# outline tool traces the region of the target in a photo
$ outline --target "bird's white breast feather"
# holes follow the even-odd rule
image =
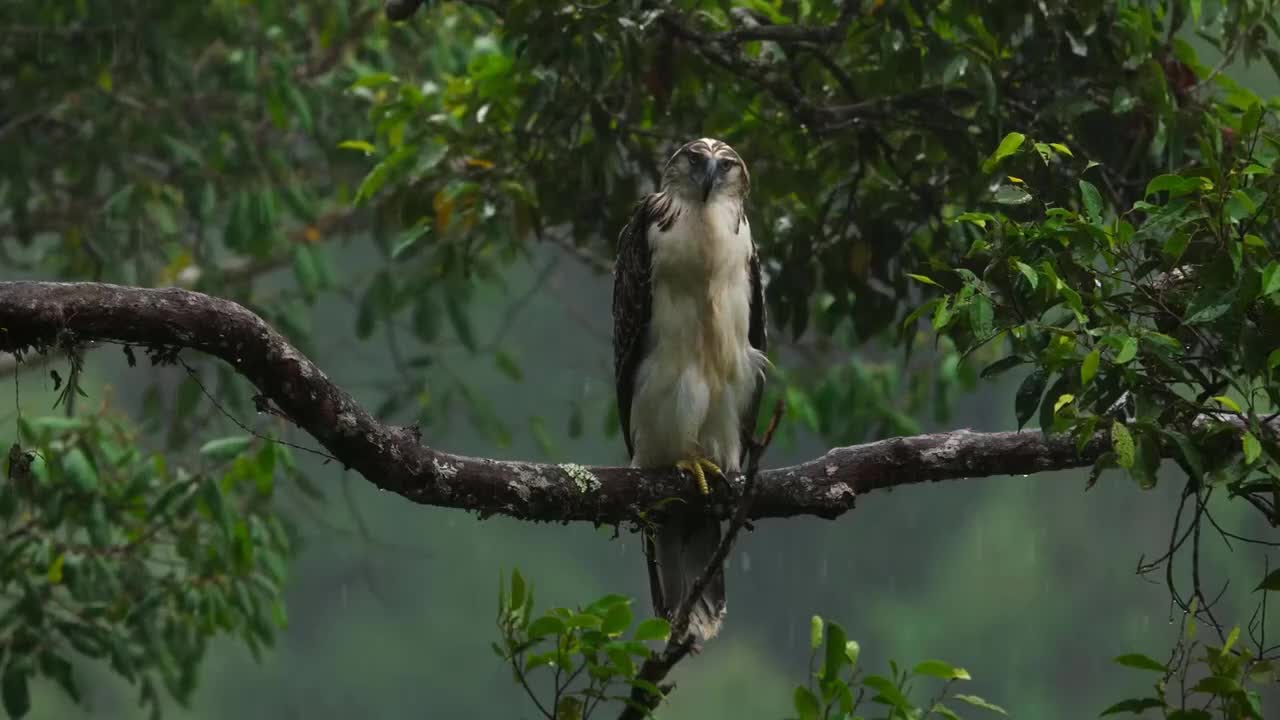
[[[647,354],[638,369],[630,419],[634,444],[633,465],[640,466],[670,465],[695,453],[711,459],[727,471],[739,470],[742,414],[747,411],[765,362],[762,354],[749,344],[751,288],[748,263],[752,248],[750,229],[736,202],[721,200],[705,204],[684,203],[677,219],[664,233],[655,225],[649,228],[652,264],[652,303]]]

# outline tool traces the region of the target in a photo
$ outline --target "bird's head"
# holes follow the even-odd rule
[[[724,142],[710,138],[701,138],[687,143],[674,153],[665,166],[662,179],[662,190],[690,200],[705,203],[721,197],[741,202],[748,195],[750,184],[747,168],[735,150]]]

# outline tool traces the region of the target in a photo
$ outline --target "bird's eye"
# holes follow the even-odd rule
[[[691,167],[697,164],[699,159],[696,154],[690,153],[687,157],[688,162]]]

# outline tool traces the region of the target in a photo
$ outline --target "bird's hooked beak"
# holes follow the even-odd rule
[[[703,192],[703,203],[707,201],[721,167],[717,159],[714,156],[708,157],[703,168],[701,188]]]

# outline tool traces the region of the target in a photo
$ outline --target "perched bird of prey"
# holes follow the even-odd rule
[[[707,493],[706,473],[740,471],[754,426],[764,384],[766,329],[761,269],[744,206],[750,187],[748,170],[735,150],[719,140],[704,138],[684,144],[664,167],[660,190],[640,200],[620,235],[613,293],[615,377],[620,422],[633,468],[679,467],[692,476],[703,493]],[[671,510],[645,541],[654,613],[669,618],[712,557],[721,537],[721,523],[697,506]],[[726,606],[723,570],[716,574],[692,609],[690,627],[699,643],[712,638],[718,630]]]

